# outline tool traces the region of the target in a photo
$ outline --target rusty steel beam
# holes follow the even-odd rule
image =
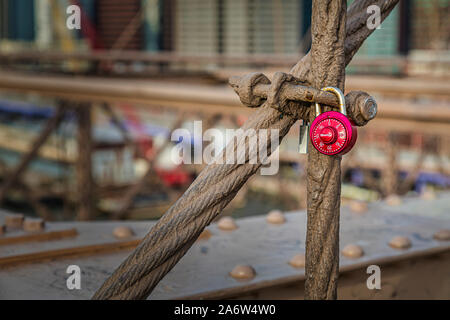
[[[290,67],[303,57],[296,54],[292,55],[268,54],[235,55],[217,54],[194,54],[196,55],[182,54],[171,51],[165,51],[153,53],[131,50],[121,50],[118,48],[115,50],[98,50],[90,52],[65,52],[50,50],[31,50],[16,52],[0,52],[0,62],[41,61],[62,62],[68,60],[79,60],[97,62],[126,62],[163,63],[195,63],[199,64],[214,63],[218,63],[232,65],[258,65],[281,66]],[[382,66],[399,65],[402,70],[408,65],[408,58],[403,56],[384,57],[383,56],[367,58],[359,57],[352,62],[352,66]]]

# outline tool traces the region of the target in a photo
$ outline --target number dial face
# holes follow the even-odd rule
[[[357,137],[352,137],[350,132],[348,131],[352,129],[349,120],[343,114],[333,111],[326,112],[318,116],[312,123],[310,135],[313,146],[320,152],[327,155],[334,155],[340,153],[345,154],[349,149],[349,144],[351,139]]]

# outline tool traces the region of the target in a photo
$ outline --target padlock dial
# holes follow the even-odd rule
[[[324,126],[322,125],[321,124],[322,129],[320,130],[319,137],[326,145],[330,145],[336,142],[338,135],[338,131],[334,128],[331,126],[322,127]]]
[[[310,135],[313,146],[320,152],[326,155],[346,154],[351,149],[356,141],[356,127],[354,127],[347,117],[340,113],[335,111],[330,111],[320,114],[312,123],[310,131]]]

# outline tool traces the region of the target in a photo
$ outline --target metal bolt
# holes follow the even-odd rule
[[[362,213],[367,211],[368,210],[368,206],[366,202],[362,201],[355,201],[357,200],[350,202],[350,208],[353,212]]]
[[[204,229],[200,235],[197,239],[198,240],[208,240],[212,235],[212,234],[208,229]]]
[[[251,279],[255,277],[256,273],[254,269],[254,268],[249,265],[238,265],[230,272],[230,276],[231,276],[236,279],[240,279],[245,280]]]
[[[134,234],[133,230],[129,227],[125,226],[118,226],[120,227],[116,227],[113,231],[113,234],[116,238],[121,239],[129,238],[133,236]]]
[[[389,243],[390,246],[395,249],[406,249],[412,246],[411,242],[408,237],[402,236],[397,236],[393,238],[392,238],[390,242]]]
[[[22,214],[9,214],[5,216],[5,222],[6,228],[11,229],[17,229],[22,228],[23,223],[24,219],[24,215]]]
[[[448,229],[442,229],[444,230],[440,230],[433,235],[434,239],[440,241],[449,241],[450,239],[450,230]]]
[[[278,210],[271,210],[267,215],[266,220],[268,223],[275,224],[282,224],[286,222],[286,219],[282,211]]]
[[[421,198],[425,200],[434,200],[436,199],[436,195],[435,192],[429,189],[426,189],[425,191],[421,193]]]
[[[305,254],[303,253],[299,253],[301,254],[296,254],[289,262],[290,265],[296,268],[304,268],[305,266]]]
[[[45,222],[43,219],[39,218],[26,218],[23,223],[23,229],[26,231],[30,232],[34,232],[43,231],[45,228]]]
[[[342,253],[346,257],[354,259],[355,258],[359,258],[364,255],[364,252],[362,248],[358,245],[352,244],[348,244],[343,248]]]
[[[385,202],[390,206],[397,206],[402,204],[402,199],[397,195],[393,194],[386,197]]]
[[[228,216],[225,216],[220,219],[217,224],[219,229],[227,231],[231,231],[237,229],[238,227],[233,218]]]

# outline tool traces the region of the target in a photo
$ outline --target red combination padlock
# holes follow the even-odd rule
[[[357,129],[355,125],[346,115],[345,99],[341,90],[334,87],[326,87],[321,90],[333,92],[338,96],[340,112],[332,111],[321,113],[321,109],[318,103],[315,104],[316,117],[312,123],[310,129],[310,135],[313,146],[321,153],[327,155],[342,155],[350,151],[356,142],[357,136]]]

